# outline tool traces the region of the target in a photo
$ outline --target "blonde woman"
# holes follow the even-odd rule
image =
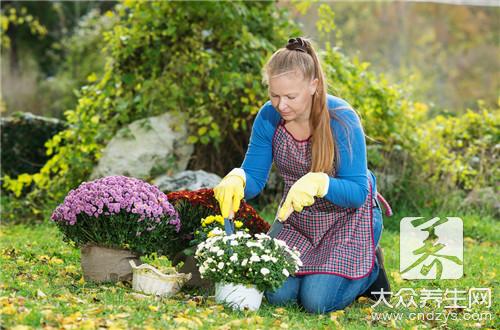
[[[377,193],[375,176],[368,170],[364,132],[357,114],[345,100],[328,94],[324,76],[318,57],[308,38],[291,38],[287,45],[274,53],[264,67],[264,82],[268,85],[270,100],[263,105],[256,116],[245,158],[240,168],[234,169],[213,189],[225,219],[231,211],[237,211],[242,198],[250,199],[259,194],[265,186],[273,161],[285,184],[284,195],[278,213],[280,219],[288,218],[276,238],[283,240],[290,246],[299,249],[303,265],[295,276],[289,277],[282,287],[273,292],[266,292],[265,296],[271,304],[282,305],[289,303],[298,303],[306,310],[313,313],[324,313],[344,308],[361,295],[376,298],[371,291],[391,291],[384,269],[381,251],[376,249],[383,228],[382,215],[377,198],[384,199]]]

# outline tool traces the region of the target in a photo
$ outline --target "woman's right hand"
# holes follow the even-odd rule
[[[240,203],[244,196],[244,189],[246,181],[245,173],[242,169],[236,168],[226,175],[216,187],[214,187],[214,196],[218,202],[221,210],[221,214],[224,218],[228,218],[231,211],[235,213],[237,212],[240,206]]]

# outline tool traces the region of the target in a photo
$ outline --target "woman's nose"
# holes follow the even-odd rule
[[[281,110],[282,110],[286,109],[287,105],[285,101],[285,98],[281,98],[279,101],[278,105],[278,109]]]

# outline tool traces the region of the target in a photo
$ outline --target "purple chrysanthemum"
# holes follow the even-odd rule
[[[158,223],[162,221],[162,218],[168,217],[170,224],[175,226],[177,233],[180,229],[181,224],[177,213],[173,206],[169,203],[166,195],[155,186],[141,180],[124,176],[109,176],[89,182],[84,182],[76,189],[69,192],[63,203],[58,206],[53,213],[51,219],[56,222],[60,222],[69,225],[73,225],[77,222],[78,215],[83,213],[96,218],[101,217],[106,217],[120,213],[123,211],[134,214],[139,215],[139,221],[146,219],[151,219]]]

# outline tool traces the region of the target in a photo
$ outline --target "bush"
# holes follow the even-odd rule
[[[118,22],[112,32],[104,34],[107,58],[105,71],[102,76],[93,76],[88,86],[82,87],[76,109],[64,113],[71,127],[53,137],[47,144],[47,153],[51,158],[40,171],[32,176],[37,188],[34,194],[43,193],[50,200],[57,200],[88,177],[101,154],[103,148],[119,128],[135,120],[171,111],[189,124],[191,134],[188,141],[197,145],[192,167],[205,169],[214,172],[210,167],[219,169],[215,172],[222,173],[242,159],[249,135],[249,122],[255,115],[266,92],[260,82],[260,72],[264,59],[287,39],[290,34],[299,34],[283,10],[277,10],[273,2],[198,2],[195,6],[187,2],[160,2],[139,1],[120,4],[117,8]],[[226,142],[223,148],[219,147],[222,141]],[[213,147],[218,148],[218,152],[213,152]]]
[[[500,170],[498,166],[498,157],[500,150],[500,109],[493,110],[487,109],[479,103],[479,111],[467,110],[465,114],[456,117],[440,115],[430,120],[418,130],[419,141],[417,154],[423,176],[434,185],[440,185],[450,189],[457,188],[470,192],[473,188],[496,187],[500,178]]]

